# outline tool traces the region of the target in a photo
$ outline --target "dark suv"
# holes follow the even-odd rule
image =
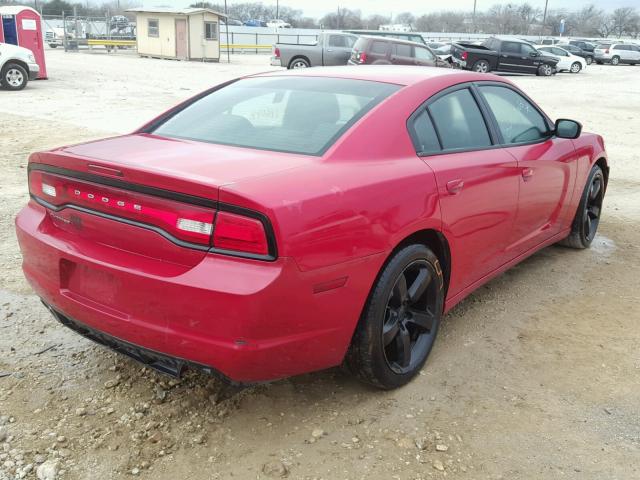
[[[349,61],[349,65],[378,64],[414,65],[423,66],[450,67],[449,63],[440,59],[430,48],[423,44],[396,39],[370,36],[361,36],[354,44]]]

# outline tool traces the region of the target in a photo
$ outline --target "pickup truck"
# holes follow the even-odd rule
[[[37,79],[40,69],[31,50],[11,44],[4,43],[0,43],[0,86],[8,90],[22,90],[27,84],[29,80]]]
[[[276,43],[273,48],[273,53],[271,59],[271,65],[285,67],[289,69],[298,68],[306,68],[316,66],[346,65],[350,57],[352,48],[358,37],[354,34],[337,32],[324,32],[319,35],[316,43],[311,45]]]
[[[479,45],[464,43],[453,43],[451,50],[452,60],[454,64],[464,69],[471,70],[482,73],[493,71],[520,73],[526,73],[547,76],[556,73],[557,59],[542,54],[529,43],[515,39],[501,39],[493,37],[486,40]]]

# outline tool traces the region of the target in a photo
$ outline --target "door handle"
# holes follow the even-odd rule
[[[533,176],[534,172],[533,168],[524,168],[522,171],[522,176],[524,180],[525,181],[529,181]]]
[[[461,179],[458,179],[447,182],[447,190],[450,194],[455,195],[459,193],[462,189],[464,185],[464,183]]]
[[[328,49],[325,51],[329,52],[333,52],[333,49]]]

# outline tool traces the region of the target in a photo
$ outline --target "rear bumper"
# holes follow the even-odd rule
[[[272,56],[270,60],[270,64],[271,66],[275,66],[282,67],[281,58],[279,57]]]
[[[355,265],[343,265],[312,272],[301,272],[293,259],[284,257],[268,262],[208,254],[196,265],[177,272],[174,267],[165,273],[157,266],[150,268],[153,259],[84,240],[78,235],[73,238],[56,228],[45,208],[31,200],[16,217],[16,230],[23,257],[23,272],[34,290],[53,311],[85,329],[115,340],[101,342],[113,348],[118,342],[174,359],[179,363],[193,364],[216,371],[233,381],[244,383],[265,381],[332,367],[341,363],[368,292],[362,287],[374,277],[382,259],[373,255]],[[324,291],[316,287],[347,274],[352,268],[357,272],[343,285]],[[89,271],[89,280],[71,276]]]

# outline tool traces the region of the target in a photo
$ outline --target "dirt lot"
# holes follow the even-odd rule
[[[600,234],[588,252],[549,247],[479,290],[448,315],[429,363],[413,383],[398,391],[378,392],[361,385],[337,369],[237,391],[196,373],[178,383],[96,346],[58,325],[31,292],[21,274],[19,252],[11,222],[27,199],[26,160],[31,151],[129,131],[166,108],[212,84],[242,74],[270,69],[266,56],[234,56],[232,65],[188,63],[143,59],[130,55],[70,54],[50,50],[48,57],[51,80],[31,83],[22,93],[0,91],[0,250],[0,420],[0,478],[101,479],[140,477],[159,479],[275,478],[314,479],[635,479],[640,478],[640,213],[640,156],[637,141],[640,124],[640,67],[592,66],[578,75],[561,74],[551,78],[513,77],[553,117],[576,118],[606,138],[612,170]]]

